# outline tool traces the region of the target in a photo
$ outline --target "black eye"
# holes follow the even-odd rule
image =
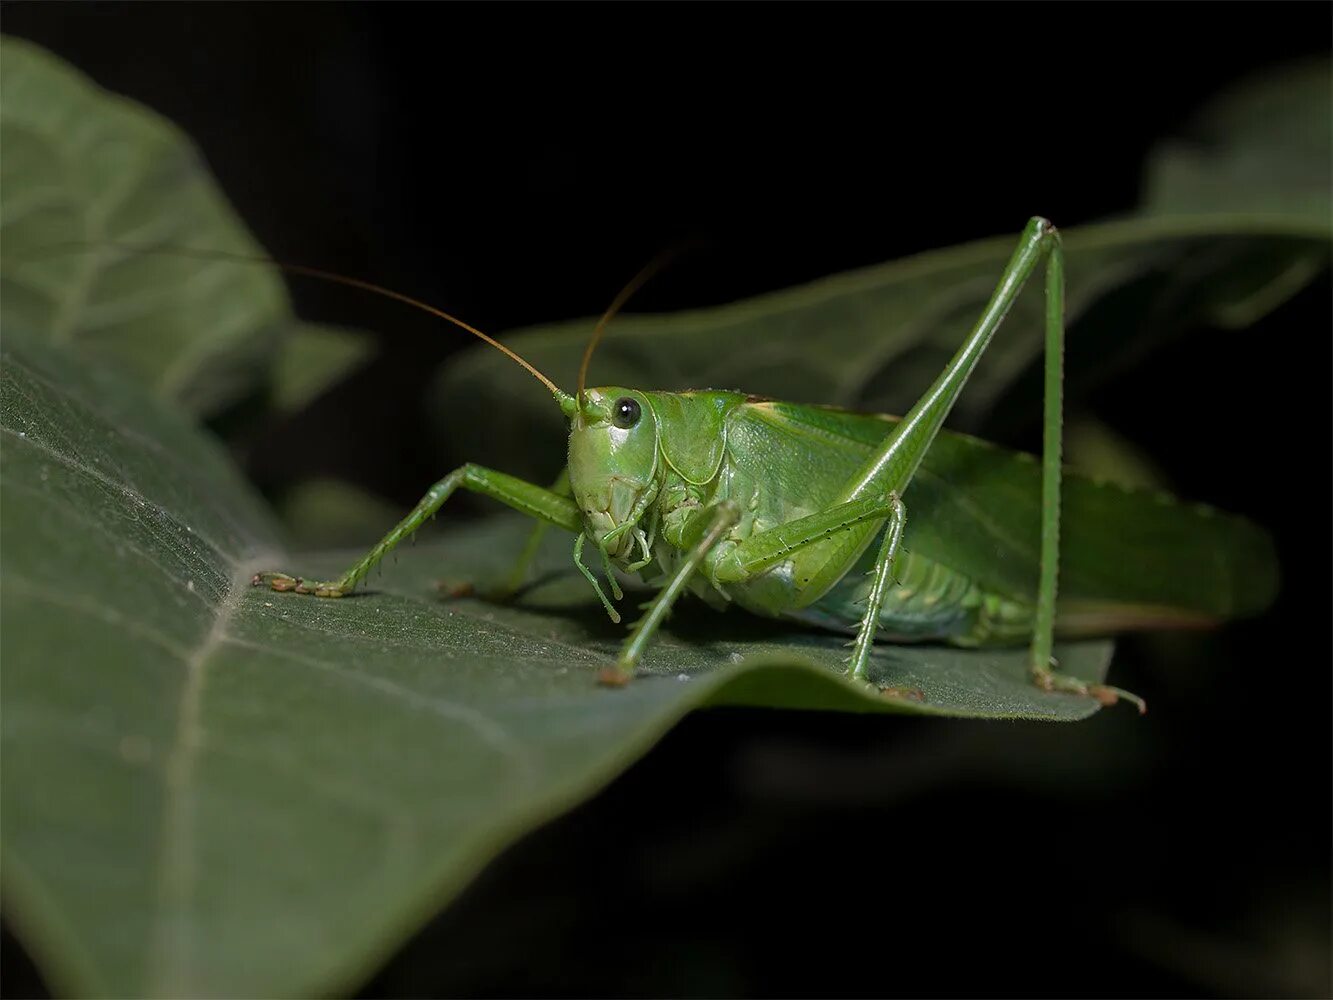
[[[635,399],[628,397],[622,397],[614,403],[612,414],[612,421],[615,426],[622,429],[629,429],[637,425],[641,418],[641,406]]]

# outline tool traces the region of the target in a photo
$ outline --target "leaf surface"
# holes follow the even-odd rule
[[[116,373],[91,368],[18,332],[6,330],[0,398],[0,485],[4,764],[2,832],[8,915],[56,988],[81,995],[289,995],[348,988],[515,837],[599,789],[692,708],[724,704],[1010,718],[1078,719],[1095,710],[1092,700],[1038,692],[1024,678],[1024,654],[883,646],[872,669],[879,682],[919,692],[921,700],[866,695],[839,677],[843,638],[700,609],[681,614],[647,659],[646,675],[622,690],[599,689],[592,680],[622,640],[570,566],[565,538],[543,554],[543,581],[512,606],[440,598],[436,580],[494,580],[520,545],[525,523],[501,517],[408,550],[366,594],[328,602],[249,586],[253,571],[276,567],[331,574],[350,554],[284,555],[268,513],[212,442]],[[1103,676],[1111,644],[1097,641],[1062,648],[1065,668],[1091,680]]]

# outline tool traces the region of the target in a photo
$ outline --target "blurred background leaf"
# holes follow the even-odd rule
[[[291,321],[289,335],[275,361],[272,376],[272,404],[280,414],[302,410],[331,385],[339,381],[365,361],[371,352],[371,343],[366,334],[358,331],[295,321]]]
[[[1310,59],[1284,65],[1233,87],[1210,102],[1177,137],[1164,141],[1148,160],[1143,212],[1156,215],[1202,214],[1243,211],[1317,222],[1330,217],[1329,150],[1333,143],[1333,81],[1328,60]]]
[[[263,259],[264,253],[241,223],[188,138],[156,113],[103,90],[35,45],[9,37],[0,42],[0,236],[4,249],[0,309],[4,323],[40,333],[57,344],[69,344],[98,361],[114,363],[163,396],[205,418],[262,391],[276,363],[278,405],[290,408],[304,404],[357,363],[368,351],[363,335],[300,323],[293,316],[282,279],[272,268],[172,253],[170,248],[190,247]],[[164,252],[142,253],[116,245],[165,248]]]

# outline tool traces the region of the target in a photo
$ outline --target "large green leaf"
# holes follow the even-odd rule
[[[32,44],[7,37],[0,42],[0,226],[4,250],[0,312],[6,327],[28,329],[124,368],[159,394],[207,416],[266,385],[275,359],[274,390],[279,407],[301,403],[337,378],[365,353],[364,337],[300,322],[292,314],[284,286],[272,268],[179,253],[175,248],[190,247],[262,260],[264,255],[224,198],[189,140],[161,117],[135,103],[102,91],[83,76]],[[167,247],[168,251],[147,254],[128,247]]]
[[[1328,265],[1333,223],[1329,207],[1329,64],[1302,65],[1225,96],[1201,116],[1187,138],[1165,143],[1147,163],[1147,196],[1142,211],[1129,218],[1065,230],[1069,379],[1075,384],[1105,377],[1151,348],[1202,323],[1235,328],[1252,322],[1299,290]],[[652,388],[726,387],[782,399],[904,413],[946,364],[980,314],[1014,246],[1024,219],[1015,217],[1012,234],[855,271],[723,307],[617,319],[592,363],[591,382]],[[524,372],[493,350],[479,346],[451,361],[440,377],[431,408],[454,454],[486,461],[527,476],[553,476],[547,456],[560,453],[565,426],[549,399]],[[985,435],[997,404],[1020,376],[1039,377],[1042,295],[1038,286],[1023,294],[957,403],[950,425]],[[562,387],[572,388],[592,318],[526,329],[504,339]],[[1039,384],[1033,384],[1024,404],[1039,400]]]
[[[3,504],[3,845],[6,912],[56,987],[69,992],[126,995],[292,995],[349,986],[513,838],[600,787],[693,707],[732,704],[1013,718],[1078,719],[1096,709],[1091,700],[1041,693],[1024,679],[1024,655],[884,646],[872,667],[879,682],[920,691],[920,698],[869,696],[838,676],[843,639],[732,615],[684,613],[647,659],[647,675],[622,691],[598,688],[593,678],[621,640],[569,566],[564,540],[545,555],[548,579],[511,607],[438,597],[436,578],[492,579],[519,545],[524,524],[502,518],[410,550],[366,595],[333,602],[252,588],[250,574],[273,566],[332,572],[346,555],[285,556],[275,539],[271,519],[212,443],[127,381],[6,329],[0,401],[0,500]],[[1065,667],[1089,679],[1103,676],[1109,643],[1064,647]]]

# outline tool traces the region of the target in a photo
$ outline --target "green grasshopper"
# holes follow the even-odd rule
[[[1031,219],[976,326],[941,374],[902,419],[771,400],[732,391],[646,391],[622,386],[584,387],[590,359],[607,321],[645,276],[641,274],[601,319],[586,348],[575,394],[568,394],[512,351],[461,321],[395,293],[390,294],[448,319],[502,351],[547,386],[569,425],[568,466],[550,489],[469,462],[435,483],[408,516],[335,581],[314,582],[283,573],[258,574],[254,583],[328,598],[346,595],[398,544],[420,528],[459,487],[491,497],[540,522],[510,581],[511,592],[522,580],[545,525],[574,534],[574,560],[615,622],[621,619],[612,601],[623,598],[613,566],[659,586],[601,683],[626,684],[674,604],[687,589],[718,610],[734,603],[750,613],[854,633],[847,676],[865,682],[874,640],[937,641],[967,647],[1030,644],[1031,677],[1040,688],[1094,697],[1106,704],[1137,697],[1114,687],[1089,685],[1057,672],[1052,657],[1054,636],[1092,636],[1133,628],[1202,626],[1263,610],[1277,586],[1271,546],[1264,532],[1235,516],[1069,475],[1062,471],[1063,254],[1057,230],[1043,218]],[[1042,462],[940,429],[961,389],[1033,271],[1045,263],[1045,391]],[[582,555],[590,546],[610,588],[610,598]],[[1062,493],[1068,521],[1061,541]]]

